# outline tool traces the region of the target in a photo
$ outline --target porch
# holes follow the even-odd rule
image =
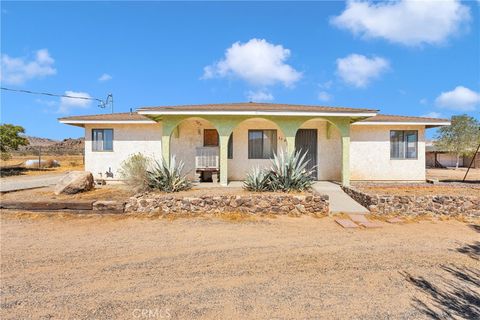
[[[340,181],[344,185],[348,185],[350,178],[349,168],[350,118],[263,117],[220,117],[203,116],[165,116],[155,119],[162,124],[162,154],[165,159],[169,159],[172,154],[184,162],[187,175],[195,181],[218,182],[223,186],[227,185],[229,181],[241,181],[253,167],[268,167],[273,154],[284,150],[291,154],[296,150],[307,151],[311,166],[315,166],[317,180],[329,180]]]

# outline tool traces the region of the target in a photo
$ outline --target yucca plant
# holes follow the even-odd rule
[[[148,172],[148,181],[150,188],[157,189],[166,192],[175,192],[187,190],[191,188],[192,184],[182,172],[183,171],[184,163],[183,161],[177,161],[175,156],[172,156],[168,164],[163,158],[161,162],[155,160],[155,164],[152,170]]]
[[[258,167],[254,167],[251,172],[248,173],[245,180],[243,185],[244,189],[249,191],[262,192],[270,190],[270,182],[269,173],[267,170],[263,170]]]
[[[308,152],[302,153],[301,151],[297,151],[290,155],[282,151],[278,155],[274,153],[274,159],[272,159],[272,163],[269,172],[271,189],[274,191],[281,191],[285,192],[292,191],[300,191],[309,190],[313,183],[314,179],[312,170],[307,168],[309,161],[306,157]]]

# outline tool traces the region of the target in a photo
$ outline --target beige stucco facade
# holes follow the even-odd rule
[[[420,181],[425,180],[425,126],[420,126],[390,125],[386,126],[382,125],[357,125],[353,124],[351,132],[350,156],[351,180],[369,180]],[[398,160],[390,159],[390,130],[418,130],[418,155],[417,159],[406,159]]]
[[[147,156],[158,160],[161,159],[161,124],[90,124],[85,126],[85,170],[92,172],[95,178],[107,178],[106,172],[113,172],[113,178],[108,178],[115,180],[120,179],[118,171],[121,167],[121,163],[131,155],[137,153],[141,153]],[[113,151],[92,151],[92,129],[113,129]]]
[[[351,180],[381,180],[420,181],[425,179],[425,126],[363,125],[357,125],[353,124],[350,131],[350,168]],[[119,179],[119,171],[122,161],[135,153],[141,153],[157,160],[161,159],[162,149],[162,122],[151,124],[112,124],[108,125],[92,124],[85,125],[85,169],[92,172],[96,178],[106,178],[106,172],[112,172],[114,180]],[[272,121],[259,118],[244,120],[233,129],[233,159],[228,159],[228,180],[243,180],[247,172],[256,166],[265,167],[269,165],[270,161],[261,159],[248,159],[248,129],[277,129],[277,150],[287,150],[287,139],[279,127]],[[313,119],[302,124],[301,128],[317,129],[317,164],[318,180],[341,180],[342,154],[341,136],[339,130],[325,120],[321,119]],[[190,178],[195,176],[195,148],[203,146],[203,129],[215,129],[210,122],[201,118],[190,118],[181,122],[171,135],[170,144],[170,153],[185,162],[184,170]],[[418,130],[418,158],[405,160],[390,160],[390,130]],[[103,129],[114,129],[113,152],[92,152],[92,132],[94,128]]]

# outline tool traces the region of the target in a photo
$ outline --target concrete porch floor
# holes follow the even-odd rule
[[[330,203],[330,213],[363,214],[369,213],[369,211],[358,203],[345,193],[337,183],[326,181],[316,181],[313,185],[313,190],[319,193],[328,195]],[[243,184],[243,181],[229,181],[227,187],[223,186],[219,183],[214,184],[210,182],[200,183],[195,183],[193,187],[197,189],[220,188],[242,188]]]

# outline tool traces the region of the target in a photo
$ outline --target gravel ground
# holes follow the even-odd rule
[[[480,317],[480,226],[451,220],[439,222],[424,221],[403,225],[387,225],[381,229],[363,230],[345,230],[336,225],[332,218],[286,217],[232,221],[216,218],[162,219],[115,216],[24,215],[3,211],[1,215],[1,319],[114,319],[298,319],[425,319],[433,317],[474,319]]]

